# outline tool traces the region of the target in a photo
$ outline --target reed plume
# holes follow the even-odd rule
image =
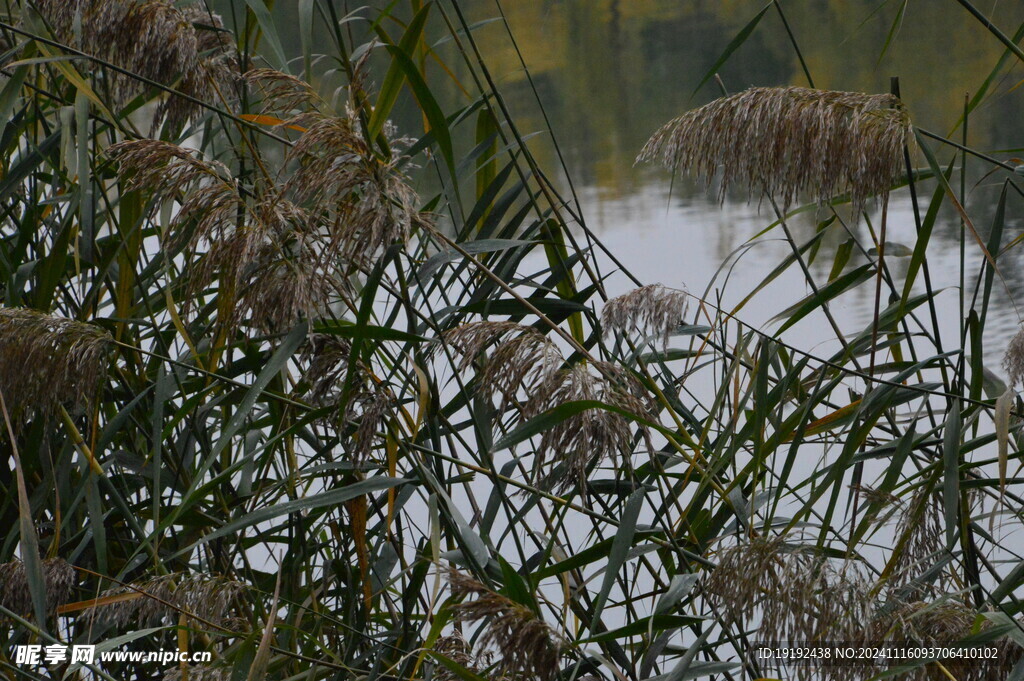
[[[247,318],[254,326],[272,333],[280,333],[289,330],[302,318],[313,319],[322,314],[332,300],[342,297],[345,293],[345,283],[333,269],[332,263],[324,262],[323,254],[308,243],[295,244],[294,248],[281,248],[280,244],[274,242],[262,245],[240,273],[238,288],[241,292],[237,314],[241,318]]]
[[[268,68],[252,69],[244,74],[244,79],[254,94],[261,99],[264,113],[271,113],[302,115],[311,109],[316,110],[326,105],[315,89],[303,80],[277,70]]]
[[[660,284],[655,284],[641,287],[607,301],[602,311],[602,327],[625,334],[637,327],[646,333],[659,337],[663,345],[667,345],[670,334],[678,327],[686,313],[688,305],[688,296],[686,292],[667,288]]]
[[[706,589],[713,603],[722,609],[727,620],[742,626],[752,619],[756,612],[762,612],[761,636],[766,640],[787,641],[826,639],[859,641],[864,624],[872,616],[874,605],[868,581],[856,564],[846,561],[837,566],[830,561],[813,555],[804,549],[786,544],[781,537],[769,538],[755,537],[744,543],[721,550],[718,555],[718,564],[707,577]]]
[[[224,29],[220,17],[197,5],[178,9],[170,0],[37,0],[36,7],[59,41],[144,78],[176,90],[197,100],[212,104],[217,102],[220,95],[231,96],[236,68],[233,43]],[[153,118],[154,129],[163,121],[176,130],[202,112],[194,101],[172,94],[162,100]],[[104,71],[110,95],[119,106],[124,106],[148,87],[142,80],[119,73]],[[76,24],[81,26],[80,35],[76,35]]]
[[[505,321],[478,321],[461,325],[444,333],[442,338],[462,356],[456,367],[461,371],[469,369],[475,361],[483,361],[478,380],[478,389],[491,396],[500,395],[502,399],[502,412],[512,403],[521,389],[531,393],[548,380],[564,361],[557,347],[544,336],[531,327]],[[489,358],[483,358],[482,354],[493,345],[493,352]]]
[[[164,241],[169,251],[185,250],[189,256],[185,312],[213,280],[220,279],[225,294],[233,297],[230,314],[219,322],[232,328],[245,321],[262,330],[277,332],[291,328],[299,319],[318,316],[333,297],[341,294],[345,284],[330,243],[319,229],[313,216],[278,193],[278,188],[270,187],[265,195],[246,199],[224,165],[199,158],[195,152],[156,139],[122,142],[109,148],[107,154],[119,162],[119,176],[128,190],[147,190],[164,201],[177,201],[180,206],[168,226]]]
[[[339,407],[337,414],[342,426],[352,425],[351,437],[345,440],[346,448],[357,465],[365,463],[375,446],[385,438],[388,420],[394,415],[397,400],[389,386],[375,377],[361,361],[356,362],[353,369],[355,378],[347,382],[351,344],[346,340],[325,334],[312,334],[302,352],[302,360],[308,363],[302,381],[305,391],[315,405]]]
[[[224,244],[223,260],[250,257],[262,240],[260,231],[244,226],[236,231],[239,215],[247,206],[229,169],[219,162],[202,159],[198,152],[152,138],[118,143],[108,148],[107,155],[118,162],[118,176],[126,191],[146,192],[164,202],[177,201],[180,205],[166,229],[165,248],[176,250],[187,247],[193,250],[203,243]]]
[[[773,88],[759,87],[713,101],[666,124],[651,137],[639,155],[637,161],[659,161],[673,169],[679,168],[709,183],[721,168],[720,201],[730,185],[746,185],[748,192],[771,196],[786,210],[802,192],[809,192],[821,203],[842,192],[849,192],[855,215],[859,214],[869,196],[885,197],[904,169],[904,148],[912,139],[912,125],[903,103],[894,95],[871,95],[791,87]]]
[[[487,668],[491,666],[494,657],[489,650],[475,654],[471,643],[465,639],[461,632],[455,630],[449,635],[439,637],[433,647],[434,652],[441,655],[480,676],[485,676]],[[459,677],[446,666],[438,665],[433,672],[432,678],[438,681],[458,681]]]
[[[618,462],[626,461],[633,449],[633,433],[630,420],[624,415],[601,408],[589,408],[565,418],[543,432],[537,449],[534,467],[535,483],[542,488],[564,493],[577,486],[583,491],[591,466],[609,459]],[[538,387],[523,409],[523,416],[528,419],[568,402],[583,401],[597,401],[623,410],[640,418],[650,418],[649,396],[636,379],[625,370],[606,362],[594,362],[590,365],[580,364],[551,373]],[[640,425],[638,431],[651,449],[647,427]]]
[[[462,355],[458,368],[464,370],[493,344],[492,355],[484,360],[478,375],[478,389],[492,397],[499,393],[502,398],[500,411],[504,411],[519,398],[522,418],[528,419],[570,401],[599,401],[642,418],[650,418],[649,395],[632,374],[613,364],[599,361],[562,368],[566,361],[552,342],[532,328],[505,321],[477,321],[446,331],[442,338]],[[602,460],[628,457],[633,447],[630,420],[622,414],[599,408],[589,408],[566,418],[544,431],[536,451],[532,482],[543,488],[564,492],[576,486],[584,488],[590,466]],[[644,426],[638,430],[646,440],[649,434]]]
[[[0,565],[0,603],[5,608],[19,615],[30,613],[33,609],[33,604],[24,563],[18,559]],[[68,602],[75,585],[75,572],[73,567],[61,557],[42,560],[42,568],[45,590],[45,608],[48,613],[53,613],[58,606]]]
[[[344,414],[345,420],[356,425],[349,447],[353,459],[358,465],[366,461],[376,443],[383,440],[386,433],[387,422],[394,412],[395,397],[384,384],[377,384],[354,392],[349,399]]]
[[[32,418],[50,418],[62,407],[82,408],[91,403],[100,387],[112,339],[107,332],[93,325],[49,315],[38,311],[22,308],[2,308],[0,312],[0,393],[4,397],[15,427]]]
[[[885,617],[873,621],[874,635],[878,640],[911,641],[919,645],[951,646],[962,640],[993,628],[993,623],[955,597],[944,597],[932,602],[918,601],[898,603],[886,610]],[[940,661],[954,678],[964,681],[995,681],[1007,678],[1008,672],[1021,657],[1024,651],[1008,637],[1004,636],[985,645],[998,647],[998,656],[989,660],[976,660],[955,658]],[[905,677],[914,681],[928,681],[941,675],[931,663],[913,671]]]
[[[396,242],[404,242],[414,227],[428,224],[428,219],[414,208],[418,198],[399,168],[405,159],[396,151],[390,160],[382,160],[362,137],[355,111],[345,116],[328,116],[312,113],[291,119],[283,124],[305,127],[305,131],[289,151],[287,160],[295,169],[285,184],[286,190],[322,221],[333,244],[343,259],[361,267],[372,264],[383,249]]]
[[[903,542],[898,554],[893,557],[891,571],[893,588],[901,594],[901,598],[906,599],[910,594],[919,597],[934,593],[935,587],[916,581],[917,576],[931,566],[929,561],[945,549],[945,534],[944,513],[941,500],[924,488],[907,502],[896,524],[895,535],[897,542]]]
[[[151,192],[164,201],[180,204],[164,239],[169,250],[186,249],[189,255],[187,301],[196,300],[214,279],[222,281],[221,294],[229,297],[230,318],[218,320],[232,329],[244,321],[262,330],[276,333],[290,328],[300,319],[320,316],[331,301],[347,295],[349,276],[372,265],[387,246],[406,240],[412,227],[429,222],[415,207],[418,197],[398,168],[405,161],[398,152],[384,162],[362,138],[354,111],[339,117],[308,111],[280,121],[282,126],[300,129],[303,133],[288,153],[277,178],[250,190],[240,186],[223,164],[202,159],[193,151],[155,140],[126,141],[112,146],[107,153],[119,163],[119,177],[127,189]],[[264,88],[265,106],[276,111],[318,105],[318,99],[305,82],[267,69],[249,73],[250,81]]]
[[[1002,362],[1002,366],[1007,373],[1009,380],[1009,389],[1016,390],[1024,378],[1024,327],[1014,335],[1014,336],[1007,345]]]
[[[717,565],[706,578],[706,590],[713,601],[722,608],[729,621],[740,624],[751,618],[766,595],[772,591],[784,566],[782,555],[783,543],[782,538],[753,537],[747,542],[722,549],[717,554]],[[802,560],[800,554],[796,554],[794,560]]]
[[[560,636],[530,608],[493,591],[471,577],[452,569],[449,574],[449,581],[454,597],[462,599],[471,598],[453,606],[454,613],[460,620],[470,622],[484,620],[486,623],[478,643],[482,647],[494,646],[499,656],[495,671],[499,677],[514,678],[521,674],[531,675],[540,679],[552,679],[557,673],[563,645]]]
[[[346,374],[352,344],[347,340],[331,334],[309,334],[302,350],[301,359],[307,368],[302,375],[306,393],[314,404],[322,406],[336,402],[340,396],[339,390]]]
[[[863,499],[865,510],[865,521],[880,526],[886,523],[903,508],[901,499],[897,496],[883,490],[860,484],[852,484],[848,487]]]
[[[116,627],[131,625],[143,627],[166,621],[173,621],[182,612],[200,619],[220,623],[226,619],[235,601],[245,591],[246,586],[240,582],[221,576],[202,574],[175,573],[116,587],[103,591],[101,597],[124,595],[138,595],[138,597],[92,606],[83,611],[83,617],[88,620],[106,623]]]

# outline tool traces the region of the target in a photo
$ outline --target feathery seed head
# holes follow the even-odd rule
[[[174,573],[124,586],[118,586],[104,591],[100,596],[136,595],[140,597],[93,606],[83,611],[83,617],[89,620],[98,620],[120,628],[128,624],[143,627],[177,617],[180,610],[201,619],[219,623],[228,617],[230,608],[235,600],[247,588],[240,582],[215,575]]]
[[[337,391],[342,383],[351,351],[351,344],[347,340],[331,334],[309,334],[301,355],[302,362],[308,362],[307,368],[303,375],[303,381],[307,387],[307,393],[314,404],[324,405],[336,402],[340,396]]]
[[[197,183],[227,183],[231,173],[226,167],[215,161],[211,162],[200,159],[198,152],[156,139],[141,139],[117,143],[107,148],[107,154],[119,163],[118,175],[128,190],[147,190],[167,199],[174,199],[184,189]]]
[[[0,603],[7,609],[20,615],[30,613],[33,609],[33,604],[24,563],[18,559],[0,565]],[[73,567],[62,558],[54,558],[41,561],[45,589],[45,606],[48,613],[52,613],[56,608],[69,600],[75,585],[75,572]]]
[[[247,202],[230,176],[230,171],[220,163],[201,160],[195,152],[156,139],[118,143],[107,152],[120,163],[119,174],[128,189],[149,189],[166,201],[179,200],[179,207],[169,226],[166,239],[169,250],[185,247],[192,257],[185,300],[187,312],[209,283],[219,277],[233,297],[230,313],[219,322],[233,328],[245,320],[254,327],[273,333],[290,328],[302,318],[311,318],[323,312],[333,295],[340,294],[346,284],[337,262],[337,241],[324,229],[319,229],[315,217],[271,188],[266,194]]]
[[[362,465],[367,459],[375,446],[385,438],[388,420],[395,414],[396,397],[388,385],[376,378],[361,361],[355,363],[356,378],[350,386],[351,390],[344,407],[337,415],[343,424],[347,423],[355,426],[347,447],[355,465]],[[344,392],[351,346],[347,340],[324,334],[314,334],[308,339],[301,358],[309,363],[302,381],[313,402],[322,406],[333,405],[338,408],[345,397]]]
[[[745,185],[749,191],[768,195],[779,201],[784,210],[792,205],[800,192],[810,192],[820,203],[841,192],[849,192],[856,216],[870,196],[885,197],[903,172],[903,148],[912,141],[911,123],[903,103],[893,95],[871,95],[793,87],[771,88],[759,87],[713,101],[668,123],[655,133],[638,156],[638,161],[660,161],[672,169],[680,168],[709,183],[721,168],[721,200],[729,185]]]
[[[480,321],[465,324],[444,333],[442,338],[463,356],[458,368],[464,371],[490,344],[495,344],[492,355],[484,361],[479,377],[479,388],[492,396],[496,393],[502,394],[501,412],[515,400],[520,388],[524,390],[523,418],[530,418],[567,402],[595,400],[617,407],[643,418],[650,417],[649,395],[632,374],[610,363],[595,362],[563,368],[564,360],[554,344],[534,329],[511,322]],[[563,492],[586,483],[588,469],[592,464],[610,457],[628,456],[632,449],[633,434],[628,419],[620,414],[596,407],[572,415],[544,431],[537,449],[534,467],[535,484]],[[647,428],[640,428],[641,435],[649,440]]]
[[[323,101],[315,89],[303,80],[273,69],[262,68],[248,71],[244,76],[245,81],[263,98],[263,112],[274,112],[281,114],[306,112],[311,109],[316,110],[323,106]],[[294,124],[294,121],[289,121],[285,124]]]
[[[393,413],[395,401],[394,396],[385,384],[376,384],[368,389],[356,391],[350,398],[344,414],[346,420],[357,424],[351,443],[350,451],[354,462],[359,465],[366,461],[376,443],[383,439],[388,420]]]
[[[903,508],[902,500],[898,496],[870,486],[858,484],[852,484],[848,487],[861,496],[865,504],[866,514],[865,520],[877,525],[883,525],[895,514]]]
[[[460,370],[467,370],[483,351],[493,343],[498,342],[513,334],[535,332],[532,328],[508,321],[477,321],[464,324],[444,332],[443,340],[454,348],[462,357],[458,366]]]
[[[99,389],[112,339],[107,332],[93,325],[53,316],[23,308],[1,308],[0,313],[0,389],[15,425],[35,417],[49,418],[62,405],[78,408],[88,405]]]
[[[814,640],[827,639],[849,641],[860,641],[864,633],[864,623],[873,618],[875,602],[871,595],[871,582],[859,563],[848,561],[834,561],[806,555],[801,558],[784,560],[777,582],[771,586],[771,595],[762,603],[763,627],[772,637],[781,640]]]
[[[501,394],[503,411],[513,402],[518,391],[522,388],[531,393],[549,378],[563,362],[561,354],[553,343],[533,328],[512,322],[500,321],[479,321],[467,323],[443,333],[443,340],[454,348],[462,357],[457,367],[461,371],[468,369],[489,346],[494,345],[493,355],[484,360],[479,376],[478,389],[489,395]]]
[[[435,652],[472,671],[478,675],[486,678],[487,670],[493,663],[493,656],[492,651],[486,650],[475,653],[472,644],[466,640],[460,631],[455,630],[450,635],[439,637],[433,648]],[[438,681],[457,681],[461,678],[444,665],[438,665],[434,670],[432,678]],[[498,677],[507,681],[511,681],[522,677],[514,676],[510,678]]]
[[[289,152],[288,158],[297,168],[285,186],[309,211],[324,220],[341,256],[349,262],[365,265],[372,262],[383,249],[395,242],[406,240],[412,228],[428,221],[415,209],[417,197],[398,167],[403,158],[397,152],[388,163],[381,160],[361,136],[354,113],[347,116],[325,116],[311,113],[302,119],[308,127]]]
[[[247,313],[252,326],[271,332],[282,332],[290,329],[303,318],[315,318],[326,309],[331,299],[343,290],[343,284],[336,277],[329,264],[320,262],[320,254],[312,247],[300,246],[297,254],[283,253],[276,242],[263,245],[258,254],[249,261],[241,277],[240,313]]]
[[[688,306],[688,297],[686,292],[667,288],[660,284],[654,284],[635,289],[626,294],[610,299],[604,306],[602,313],[602,327],[625,334],[631,332],[634,327],[639,327],[646,333],[658,336],[663,345],[667,344],[670,335],[682,321]]]
[[[781,537],[770,538],[754,537],[747,542],[722,549],[717,554],[718,565],[706,577],[706,589],[713,601],[723,609],[726,616],[731,622],[740,624],[751,618],[768,591],[776,584],[783,566],[782,550],[784,545]],[[801,560],[798,553],[795,560]]]
[[[599,408],[590,408],[570,416],[544,431],[537,449],[534,470],[537,486],[565,493],[575,486],[584,487],[590,467],[600,461],[628,457],[633,447],[633,433],[628,419],[621,414]],[[568,402],[596,400],[622,409],[641,418],[649,418],[649,396],[641,385],[631,374],[608,362],[593,362],[590,367],[581,364],[554,372],[537,385],[532,396],[522,409],[524,417],[529,418]],[[649,440],[647,428],[640,427],[641,436]]]
[[[36,0],[36,8],[52,29],[56,38],[89,54],[147,79],[175,89],[197,100],[214,103],[220,93],[230,97],[235,66],[233,44],[224,30],[220,18],[197,4],[180,10],[169,0]],[[199,114],[201,109],[192,101],[173,94],[162,100],[153,119],[154,130],[163,120],[176,130]],[[117,105],[124,105],[147,88],[139,79],[118,73],[95,70],[110,78],[110,89]],[[75,26],[80,18],[81,40],[77,41]]]
[[[884,618],[877,618],[872,624],[874,640],[912,641],[923,646],[946,646],[992,628],[993,623],[956,597],[948,596],[932,602],[917,601],[901,602],[889,609]],[[943,659],[943,665],[954,678],[965,681],[993,681],[1007,678],[1006,673],[1022,656],[1023,650],[1008,637],[1004,636],[985,645],[999,648],[996,658],[981,661],[961,658]],[[914,681],[928,681],[937,677],[940,673],[930,664],[919,668],[905,677]]]
[[[1002,365],[1008,376],[1011,389],[1015,389],[1021,384],[1024,377],[1024,328],[1021,328],[1010,341],[1005,352]]]
[[[452,570],[448,576],[454,597],[472,599],[453,606],[456,616],[463,621],[487,621],[479,642],[482,647],[494,646],[498,650],[499,658],[496,670],[499,676],[514,677],[519,674],[531,674],[541,679],[550,679],[557,673],[563,644],[558,634],[531,609],[489,589],[468,575]]]
[[[720,607],[728,620],[743,627],[759,609],[762,613],[761,632],[767,640],[816,640],[821,637],[834,640],[859,640],[864,623],[874,613],[869,580],[857,564],[847,561],[838,566],[803,549],[786,545],[781,537],[769,538],[755,537],[744,543],[721,550],[718,555],[719,563],[707,578],[706,587],[711,600]]]
[[[905,601],[909,593],[919,597],[933,595],[937,587],[916,581],[917,577],[931,566],[934,556],[945,549],[945,528],[943,507],[941,501],[937,496],[922,488],[905,506],[896,524],[895,532],[898,554],[892,566],[890,592],[900,594]]]

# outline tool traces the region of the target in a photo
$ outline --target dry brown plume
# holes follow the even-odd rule
[[[111,146],[107,154],[119,163],[118,174],[126,189],[147,192],[177,208],[164,239],[169,250],[185,249],[188,256],[186,302],[197,300],[214,280],[221,281],[220,293],[228,298],[231,311],[218,321],[232,329],[243,323],[274,333],[289,329],[300,319],[321,317],[329,303],[347,295],[350,275],[373,266],[386,247],[406,239],[412,228],[428,221],[415,207],[418,197],[399,168],[402,158],[397,152],[386,162],[362,139],[354,112],[332,117],[315,111],[273,121],[302,131],[277,174],[250,188],[235,181],[229,168],[188,149],[156,140],[127,141]],[[310,105],[311,91],[303,82],[268,69],[250,74],[251,80],[264,86],[265,105],[276,111]]]
[[[821,203],[840,193],[849,193],[856,216],[870,196],[885,197],[904,170],[903,148],[913,139],[910,119],[902,102],[893,95],[872,95],[791,87],[773,88],[759,87],[719,99],[679,117],[659,129],[641,151],[637,161],[659,161],[672,169],[679,168],[708,183],[721,170],[721,200],[730,186],[746,187],[748,192],[768,195],[780,203],[784,210],[793,204],[800,193],[807,192]]]
[[[722,610],[727,619],[740,625],[748,623],[759,610],[762,614],[761,634],[766,640],[812,641],[820,638],[842,641],[858,641],[865,622],[870,621],[874,606],[870,593],[870,583],[855,563],[843,561],[838,564],[814,555],[805,549],[788,545],[780,538],[754,538],[723,550],[718,553],[718,565],[708,576],[706,586],[709,596]]]
[[[560,656],[563,645],[558,634],[531,609],[489,589],[473,578],[453,569],[448,576],[454,597],[466,599],[452,608],[461,621],[485,621],[485,626],[478,643],[482,647],[493,647],[498,651],[497,675],[512,678],[523,673],[542,679],[551,679],[558,671]]]
[[[220,104],[219,95],[232,96],[236,69],[233,43],[224,30],[219,16],[210,13],[200,4],[179,8],[168,0],[37,0],[36,7],[59,41],[135,74],[210,104]],[[163,99],[154,117],[154,128],[164,119],[175,130],[201,113],[201,107],[187,98],[171,95]],[[109,78],[108,89],[115,102],[123,106],[146,89],[147,85],[139,79],[93,67],[93,71]]]
[[[207,621],[222,622],[227,618],[235,600],[247,588],[240,582],[217,575],[175,573],[108,589],[100,597],[140,594],[138,598],[118,600],[90,607],[82,612],[83,617],[109,623],[117,627],[129,625],[143,627],[167,620],[172,621],[178,616],[179,610]]]
[[[577,486],[584,489],[591,466],[608,459],[623,464],[633,450],[633,433],[630,419],[622,414],[602,408],[589,408],[565,418],[543,432],[536,453],[534,470],[536,485],[563,493]],[[648,393],[631,374],[617,366],[606,362],[592,362],[553,372],[537,389],[524,407],[524,417],[529,418],[569,402],[584,401],[598,401],[642,418],[650,418]],[[647,428],[639,424],[638,431],[643,438],[648,439]]]
[[[501,395],[501,412],[517,401],[525,420],[569,402],[599,401],[642,418],[649,418],[649,395],[633,375],[616,365],[600,361],[581,363],[568,367],[557,347],[547,338],[532,328],[505,321],[479,321],[465,324],[445,333],[443,339],[462,355],[459,370],[465,369],[474,361],[481,360],[478,389],[492,397]],[[633,450],[633,435],[629,417],[603,408],[589,408],[569,416],[542,433],[534,464],[533,482],[540,487],[561,492],[585,485],[590,467],[595,463],[609,459],[622,461]],[[490,357],[480,359],[483,351],[493,347]],[[647,428],[639,427],[640,436],[647,437]]]
[[[644,332],[658,337],[663,345],[667,344],[670,335],[681,323],[688,307],[688,296],[685,291],[674,290],[659,284],[654,284],[635,289],[623,295],[608,300],[602,311],[602,327],[625,334],[632,332],[634,327],[639,328]]]
[[[11,410],[16,425],[35,417],[50,418],[62,405],[71,408],[83,408],[92,401],[100,386],[112,340],[107,332],[93,325],[62,318],[23,308],[2,308],[0,312],[0,390]]]
[[[24,564],[20,559],[0,565],[0,603],[5,608],[20,615],[32,612],[32,600]],[[41,561],[46,595],[45,605],[47,612],[52,613],[58,606],[67,602],[75,586],[75,572],[73,567],[62,558],[52,558]]]

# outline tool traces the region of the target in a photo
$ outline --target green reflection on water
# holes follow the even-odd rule
[[[692,90],[741,28],[764,6],[763,1],[735,0],[682,2],[661,0],[507,0],[502,4],[577,182],[600,187],[607,196],[627,194],[648,174],[633,169],[633,158],[648,136],[666,121],[720,93],[713,80],[692,98]],[[901,3],[858,0],[783,2],[790,25],[817,88],[886,93],[892,75],[900,78],[902,92],[917,125],[945,134],[954,132],[963,109],[965,95],[977,92],[1004,51],[996,39],[954,2],[909,3],[888,50],[882,52]],[[808,85],[793,47],[778,15],[770,10],[747,42],[731,58],[719,74],[730,91],[757,85]],[[971,146],[987,149],[1010,149],[1020,146],[1024,127],[1024,88],[1006,93],[1024,74],[1018,67],[997,79],[991,98],[971,116],[969,128]],[[499,23],[481,28],[477,38],[526,131],[544,129],[516,54]],[[1024,3],[994,3],[993,20],[1009,35],[1024,21]],[[472,17],[478,21],[496,13],[492,0],[470,1]]]

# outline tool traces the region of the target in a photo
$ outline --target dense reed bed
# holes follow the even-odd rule
[[[639,156],[766,206],[765,228],[792,251],[751,295],[791,268],[807,279],[774,324],[754,329],[710,295],[677,290],[623,271],[627,292],[605,288],[618,262],[589,229],[572,190],[562,194],[508,110],[460,0],[360,4],[311,0],[286,8],[302,52],[290,56],[263,1],[15,0],[0,10],[0,448],[0,527],[0,667],[7,678],[639,681],[643,679],[872,678],[885,668],[804,666],[778,670],[755,655],[757,641],[980,643],[998,648],[999,663],[909,660],[896,678],[1023,679],[1020,433],[1024,335],[1011,341],[1003,367],[985,365],[990,300],[1020,247],[1004,228],[1022,190],[1018,166],[920,129],[898,93],[864,94],[775,84],[722,95],[655,130]],[[964,304],[956,338],[943,337],[928,265],[937,215],[956,210],[966,246],[982,253],[977,271],[962,271]],[[63,644],[213,652],[209,663],[163,667],[128,661],[42,667],[15,663],[13,646]],[[895,270],[886,256],[887,207],[897,193],[911,201],[915,235],[908,266]],[[996,184],[990,224],[978,224],[963,206],[968,162]],[[873,298],[875,314],[863,328],[843,328],[831,312],[837,299],[863,289]],[[985,89],[1024,53],[966,0],[958,3],[1006,48]],[[807,317],[833,328],[834,343],[808,348],[791,329]],[[799,241],[789,226],[799,213],[816,216],[810,237]],[[727,60],[763,17],[762,11],[722,54]]]

